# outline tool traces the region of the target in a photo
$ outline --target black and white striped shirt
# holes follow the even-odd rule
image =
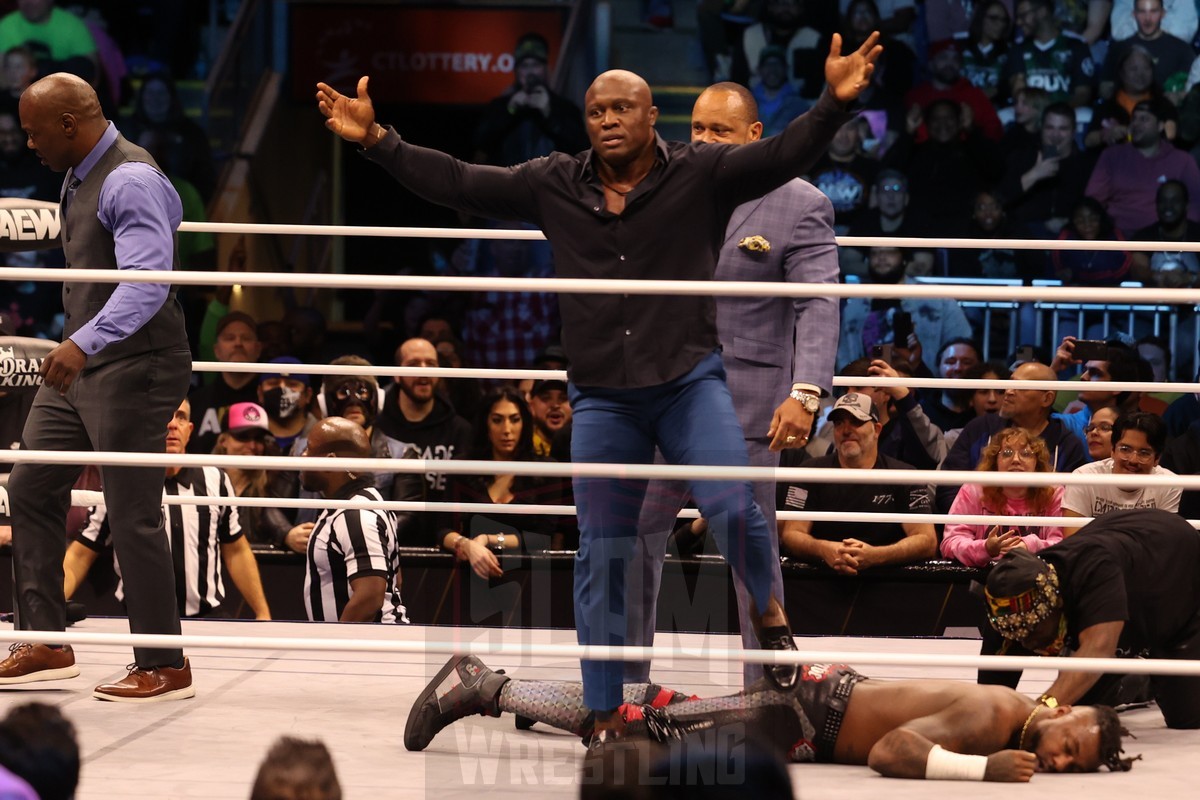
[[[225,596],[220,546],[237,540],[242,534],[236,506],[214,505],[164,505],[163,510],[174,566],[177,603],[181,616],[192,617],[208,614],[221,605]],[[164,495],[226,497],[235,495],[228,476],[218,468],[206,466],[199,468],[185,468],[173,477],[167,478],[164,485]],[[105,507],[101,506],[92,511],[86,528],[75,538],[93,551],[101,552],[109,545],[111,536]],[[123,601],[123,584],[118,584],[115,596]],[[121,569],[114,555],[114,566],[119,577]]]
[[[409,623],[397,586],[398,557],[395,519],[389,512],[366,506],[361,508],[324,510],[317,519],[308,542],[305,587],[305,607],[310,620],[337,622],[351,598],[351,580],[362,577],[377,576],[385,579],[386,587],[383,604],[374,621],[388,623]],[[384,500],[369,478],[350,482],[334,495],[332,499],[357,499],[365,503],[380,503]]]

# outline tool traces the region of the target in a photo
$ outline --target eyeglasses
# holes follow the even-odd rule
[[[1011,448],[1006,448],[999,451],[999,456],[1006,459],[1011,459],[1017,456],[1024,460],[1031,460],[1036,458],[1036,455],[1032,449],[1027,448],[1017,451]]]
[[[905,185],[898,183],[891,183],[887,184],[879,185],[879,190],[883,192],[902,192],[906,190]]]
[[[1133,458],[1144,462],[1151,461],[1155,456],[1155,452],[1148,448],[1135,449],[1131,446],[1126,444],[1120,444],[1116,446],[1115,451],[1121,456],[1128,459]]]
[[[1110,433],[1113,429],[1113,425],[1109,423],[1091,423],[1084,427],[1084,433],[1089,434],[1095,432]]]

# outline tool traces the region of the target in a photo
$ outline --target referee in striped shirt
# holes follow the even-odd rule
[[[317,519],[308,541],[305,586],[305,604],[309,619],[315,621],[409,623],[399,593],[399,569],[395,518],[390,512],[366,506],[383,500],[371,474],[357,474],[347,471],[324,471],[302,470],[299,478],[304,488],[330,499],[363,501],[363,507],[325,510]],[[368,458],[372,453],[370,441],[362,425],[342,417],[325,417],[312,428],[302,457],[333,457]]]
[[[271,619],[255,557],[241,529],[236,507],[216,503],[207,505],[163,505],[174,566],[176,595],[180,617],[212,617],[229,616],[222,607],[225,597],[222,562],[234,584],[259,620]],[[67,598],[71,597],[91,567],[110,542],[106,508],[100,506],[93,512],[85,529],[69,544],[64,561],[64,591]],[[163,494],[173,496],[229,497],[234,495],[229,478],[217,467],[167,468]],[[189,400],[184,399],[167,426],[166,453],[184,454],[192,429]],[[115,596],[123,601],[123,587],[118,585]],[[262,412],[261,417],[265,436],[266,413]],[[119,575],[119,563],[114,562]]]

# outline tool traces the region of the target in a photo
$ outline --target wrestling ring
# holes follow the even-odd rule
[[[414,699],[452,652],[471,652],[518,679],[579,680],[578,648],[573,630],[359,625],[185,619],[182,637],[130,636],[124,618],[92,618],[63,633],[0,632],[0,640],[71,643],[82,674],[76,679],[0,689],[0,711],[31,700],[57,704],[77,727],[83,759],[78,798],[245,798],[266,748],[281,734],[324,740],[332,752],[345,798],[465,798],[485,791],[496,797],[575,797],[583,750],[576,737],[544,727],[518,732],[510,718],[471,717],[446,729],[425,752],[409,753],[400,742],[404,721]],[[1036,697],[1050,685],[1057,669],[1118,669],[1128,672],[1200,674],[1200,661],[1122,661],[1118,664],[1077,659],[982,659],[977,639],[934,638],[796,637],[801,653],[742,652],[737,636],[663,632],[652,649],[588,648],[588,658],[652,656],[656,683],[700,696],[728,694],[741,688],[741,661],[846,662],[874,679],[933,678],[973,682],[977,667],[1026,668],[1019,690]],[[1169,731],[1154,706],[1122,713],[1122,721],[1137,738],[1125,747],[1144,756],[1131,772],[1036,776],[1024,785],[888,780],[858,766],[793,765],[789,768],[798,798],[937,797],[1046,797],[1085,792],[1094,800],[1150,793],[1166,798],[1192,796],[1191,768],[1200,751],[1200,731]],[[652,282],[437,278],[187,272],[170,275],[174,283],[399,289],[653,293],[761,294],[895,297],[946,294],[946,287]],[[687,478],[788,479],[795,471],[691,467],[350,459],[309,459],[309,467],[403,471]],[[93,685],[123,676],[131,644],[159,645],[165,639],[186,649],[192,662],[198,694],[193,700],[136,706],[97,703],[90,698]],[[956,299],[1197,304],[1200,290],[969,286],[953,288]],[[288,458],[5,451],[0,462],[237,466],[249,461],[268,470],[296,467]],[[185,223],[181,230],[269,234],[306,232],[328,235],[435,236],[458,238],[539,238],[538,232],[365,228]],[[1118,476],[1026,475],[918,471],[861,476],[866,482],[983,483],[1129,483]],[[118,280],[116,271],[11,269],[12,280],[74,281]],[[564,377],[564,373],[533,370],[437,369],[439,377]],[[981,240],[843,240],[841,244],[941,247],[993,246]],[[230,505],[335,506],[335,501],[223,498]],[[1197,391],[1193,383],[1108,383],[1112,390]],[[900,380],[904,386],[962,388],[998,385],[997,381]],[[196,363],[196,371],[273,372],[268,364]],[[569,506],[488,507],[490,513],[565,513]],[[361,372],[361,368],[298,364],[294,371],[318,374]],[[1200,489],[1200,476],[1150,477],[1144,483],[1167,481],[1183,488]],[[957,518],[962,520],[1051,525],[1056,518]],[[807,481],[845,480],[845,471],[805,469]],[[1008,382],[1004,387],[1078,389],[1079,383]],[[434,370],[380,366],[372,371],[379,376],[416,375]],[[1072,245],[1064,242],[1004,242],[1005,247],[1046,249]],[[451,504],[387,503],[394,510],[438,510]],[[154,273],[120,273],[119,281],[156,280]],[[855,385],[890,385],[898,379],[854,378]],[[813,512],[780,512],[780,519],[817,519]],[[79,492],[75,504],[95,504],[96,494]],[[1128,243],[1088,243],[1096,249],[1123,249]],[[836,517],[868,521],[879,516],[857,512]],[[947,515],[912,516],[913,521],[947,521]],[[207,503],[208,497],[183,497],[172,502]]]

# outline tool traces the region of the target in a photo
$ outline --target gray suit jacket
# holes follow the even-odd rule
[[[829,393],[839,338],[839,306],[837,298],[717,297],[717,328],[723,347],[723,360],[738,416],[747,439],[765,438],[775,409],[785,400],[794,382],[810,383]],[[838,283],[839,272],[832,206],[827,197],[806,181],[795,179],[763,197],[738,206],[730,218],[715,274],[718,280],[812,283]],[[738,244],[741,240],[758,235],[770,243],[770,252],[756,252]]]

